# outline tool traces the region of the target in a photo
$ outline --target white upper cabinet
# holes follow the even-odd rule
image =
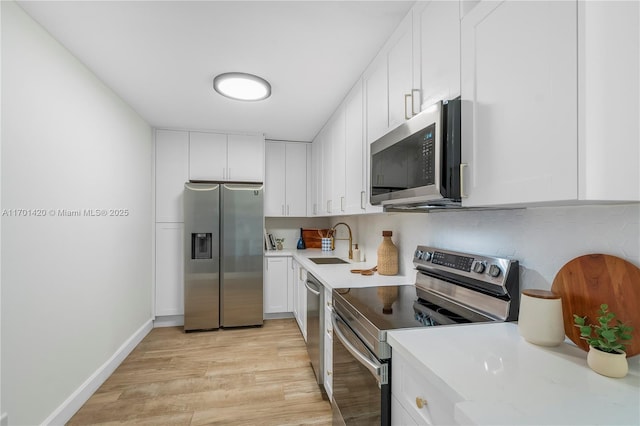
[[[189,132],[189,176],[191,180],[214,180],[221,181],[226,180],[227,170],[227,135],[219,133],[211,133]]]
[[[322,168],[320,173],[322,184],[322,189],[320,203],[320,214],[325,215],[331,215],[333,211],[333,202],[332,198],[333,194],[333,163],[332,150],[333,146],[331,138],[332,134],[330,125],[328,124],[322,129],[320,138],[322,161]]]
[[[559,200],[575,199],[577,184],[577,8],[575,2],[560,1],[554,2],[486,1],[477,5],[462,19],[461,40],[462,151],[462,162],[468,164],[464,169],[464,192],[468,198],[463,199],[463,206],[483,206],[522,203],[526,204]]]
[[[413,11],[411,11],[401,23],[364,74],[364,87],[366,99],[366,140],[370,143],[376,140],[403,122],[419,112],[419,87],[418,74],[416,70],[419,63],[414,60],[414,38]]]
[[[233,181],[240,182],[262,182],[264,178],[263,174],[264,168],[264,140],[262,136],[256,135],[244,135],[198,132],[189,132],[189,175],[191,180]]]
[[[294,216],[303,217],[307,215],[307,150],[309,144],[296,142],[292,143],[275,141],[268,141],[265,145],[266,166],[265,175],[265,216],[279,217],[288,216]]]
[[[322,154],[322,144],[321,133],[313,140],[311,148],[312,149],[311,162],[311,186],[310,197],[311,201],[310,205],[311,209],[310,214],[314,216],[322,215],[321,205],[322,201]]]
[[[331,168],[332,172],[331,177],[331,214],[343,214],[346,208],[345,191],[345,175],[346,171],[345,146],[345,119],[344,106],[341,105],[333,117],[330,128],[331,132]]]
[[[414,10],[414,25],[419,28],[420,73],[421,93],[421,110],[441,100],[453,99],[460,95],[460,6],[458,2],[452,1],[433,1],[426,4],[418,4]]]
[[[640,3],[636,1],[587,1],[578,3],[579,23],[578,49],[579,71],[578,77],[579,85],[578,107],[579,113],[579,182],[578,199],[612,201],[621,200],[640,201]]]
[[[363,134],[363,95],[362,82],[358,82],[346,99],[344,104],[345,122],[345,213],[350,214],[364,213],[366,206],[366,159],[367,151],[365,148]]]
[[[640,83],[640,5],[636,2],[545,1],[533,2],[508,1],[504,2],[482,1],[465,14],[461,24],[462,156],[464,179],[464,206],[545,205],[591,202],[640,201],[639,93]]]
[[[156,222],[183,222],[183,195],[184,183],[189,180],[189,144],[188,133],[183,131],[156,130],[155,141],[155,188]]]
[[[226,180],[230,181],[253,182],[263,182],[264,178],[264,137],[260,135],[251,135],[229,134],[228,139],[227,151],[228,155],[228,174]]]

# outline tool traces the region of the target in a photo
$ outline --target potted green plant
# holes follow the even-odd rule
[[[628,371],[628,364],[625,351],[625,344],[632,340],[631,332],[633,328],[616,319],[616,315],[612,312],[608,312],[608,304],[601,304],[598,313],[597,322],[594,324],[587,324],[587,317],[580,317],[574,313],[574,324],[579,328],[582,339],[586,340],[589,344],[590,349],[587,356],[587,363],[593,370],[602,375],[610,377],[624,377]]]

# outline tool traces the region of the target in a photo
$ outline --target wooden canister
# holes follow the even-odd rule
[[[377,251],[377,272],[381,275],[396,275],[398,272],[398,250],[391,239],[392,231],[382,231],[383,240]]]
[[[530,289],[522,291],[521,295],[519,316],[518,321],[518,328],[519,332],[524,339],[531,343],[543,346],[556,346],[563,342],[565,338],[565,334],[563,318],[562,303],[561,296],[551,291],[541,290]]]

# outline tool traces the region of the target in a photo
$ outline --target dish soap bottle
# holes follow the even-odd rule
[[[360,250],[358,247],[358,243],[355,243],[355,247],[352,252],[352,256],[354,261],[356,262],[360,262],[361,261],[360,256]]]
[[[306,248],[303,237],[303,228],[300,228],[300,237],[297,243],[297,249],[306,249]]]
[[[391,239],[392,231],[382,231],[383,240],[377,251],[377,272],[381,275],[396,275],[398,272],[398,250]]]

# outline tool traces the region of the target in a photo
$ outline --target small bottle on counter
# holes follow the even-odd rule
[[[381,275],[396,275],[398,272],[398,250],[391,239],[392,231],[382,231],[383,240],[377,251],[377,272]]]
[[[359,262],[361,261],[360,254],[360,250],[358,247],[358,243],[355,243],[355,247],[352,252],[353,258],[353,259],[355,262]]]

